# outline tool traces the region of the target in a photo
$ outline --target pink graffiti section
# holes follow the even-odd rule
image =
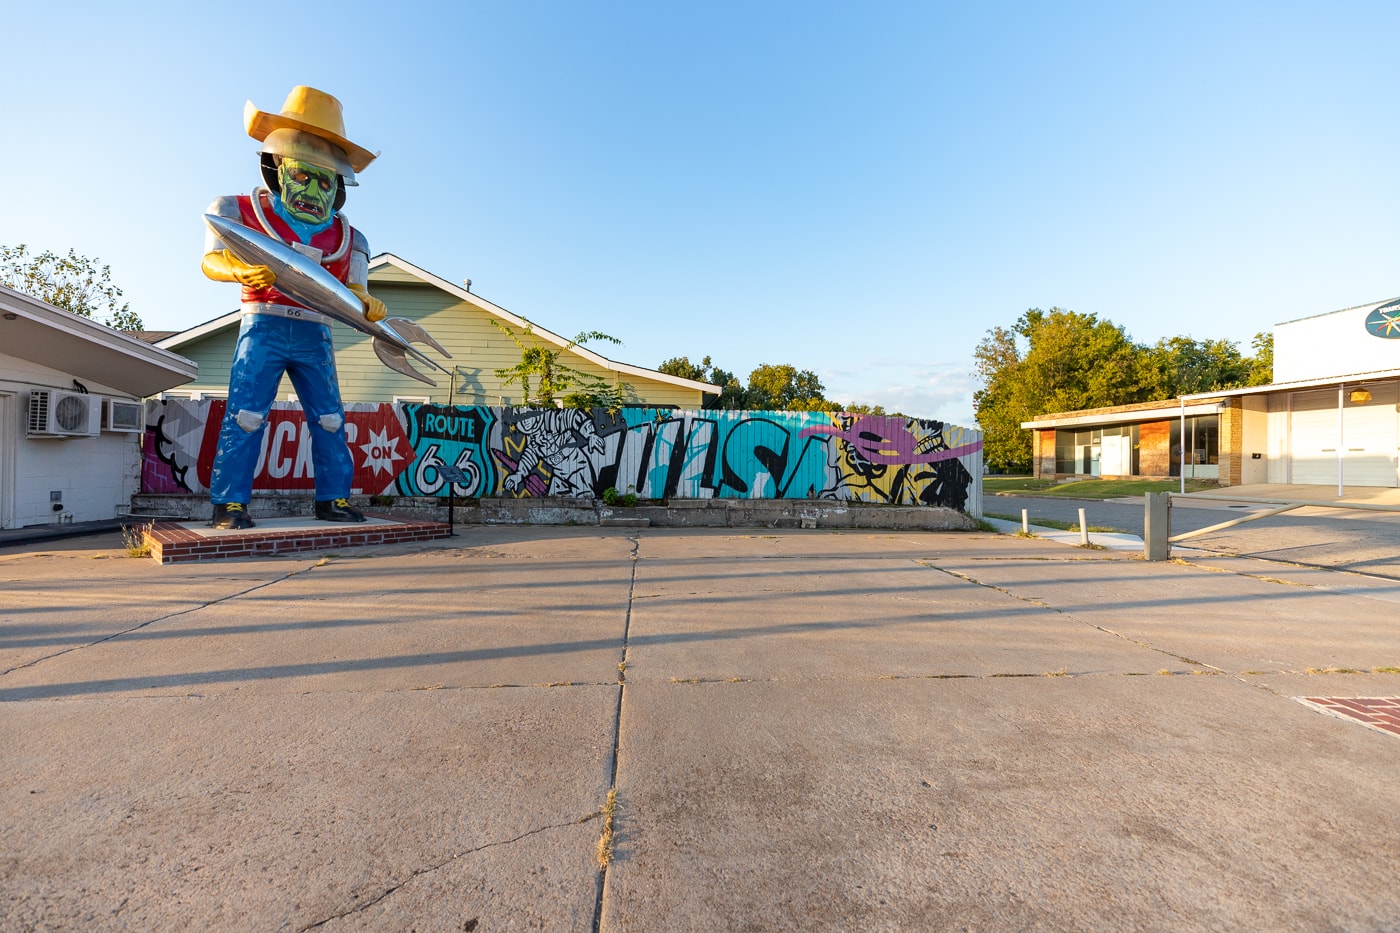
[[[800,432],[800,437],[827,436],[838,438],[855,447],[870,462],[880,464],[925,464],[965,457],[982,449],[982,441],[952,447],[929,448],[942,434],[927,434],[921,438],[908,429],[909,419],[889,416],[858,416],[845,428],[837,424],[808,426]]]

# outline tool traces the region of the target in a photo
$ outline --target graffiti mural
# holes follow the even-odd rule
[[[355,465],[355,492],[362,494],[479,497],[601,497],[609,487],[644,499],[777,498],[838,500],[965,509],[975,476],[981,474],[981,433],[934,420],[841,413],[625,409],[616,414],[570,409],[532,409],[404,403],[347,405],[347,434]],[[145,492],[205,492],[224,402],[169,400],[149,403],[142,487]],[[295,402],[275,404],[258,462],[254,488],[261,492],[292,492],[312,488],[314,475],[305,420]],[[448,484],[437,468],[447,463],[460,469],[466,481]]]

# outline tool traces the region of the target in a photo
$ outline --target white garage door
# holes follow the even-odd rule
[[[1400,416],[1397,412],[1397,383],[1391,382],[1347,388],[1340,438],[1344,483],[1350,486],[1399,486],[1400,480],[1397,470],[1397,446],[1400,442]],[[1339,437],[1336,389],[1293,393],[1290,416],[1291,483],[1336,485]],[[1354,402],[1349,398],[1354,388],[1363,388],[1372,395],[1368,401]]]

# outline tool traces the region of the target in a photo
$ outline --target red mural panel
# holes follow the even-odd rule
[[[353,487],[358,493],[377,494],[391,486],[400,472],[415,460],[407,437],[391,403],[374,406],[346,406],[346,436],[355,464]],[[300,407],[275,406],[269,413],[253,484],[254,491],[264,492],[294,492],[315,490],[310,428]],[[220,428],[226,408],[225,400],[214,400],[210,406],[197,459],[197,477],[202,488],[209,488]]]

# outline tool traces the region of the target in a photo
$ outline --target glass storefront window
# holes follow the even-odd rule
[[[1185,421],[1186,432],[1185,455],[1185,475],[1189,478],[1219,478],[1219,415],[1202,415],[1189,417]],[[1180,419],[1174,419],[1170,422],[1171,476],[1181,476],[1183,452]]]

